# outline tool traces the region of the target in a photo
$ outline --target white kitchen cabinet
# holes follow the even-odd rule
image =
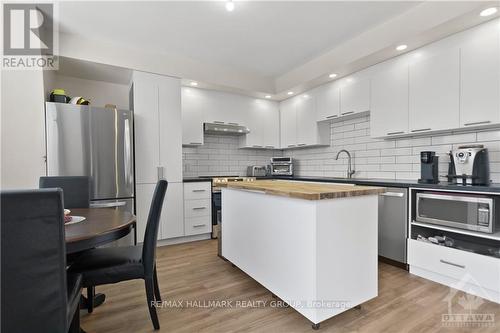
[[[347,78],[342,81],[342,86],[340,89],[340,116],[344,116],[358,113],[368,111],[370,110],[370,80],[367,78]]]
[[[294,97],[281,102],[280,105],[280,134],[281,148],[292,148],[297,146],[297,127],[296,106],[295,106],[297,99]]]
[[[410,64],[409,69],[409,125],[410,133],[414,134],[440,130],[458,128],[459,123],[459,51],[455,48],[451,48],[436,55],[430,58],[415,62]]]
[[[223,92],[208,90],[200,90],[202,91],[199,93],[204,95],[204,122],[215,123],[222,123],[249,126],[244,123],[246,113],[249,111],[250,104],[248,103],[249,97]]]
[[[204,141],[203,117],[204,101],[203,96],[200,96],[200,89],[195,89],[183,87],[181,100],[182,108],[182,144],[185,145],[192,146],[203,145]]]
[[[259,99],[249,99],[250,107],[243,124],[250,128],[250,133],[240,137],[240,148],[260,148],[273,149],[279,147],[279,109],[278,102]]]
[[[196,182],[194,183],[184,183],[184,232],[186,236],[202,234],[211,232],[212,224],[211,199],[211,182]]]
[[[278,149],[280,146],[280,121],[279,104],[274,101],[272,107],[267,110],[262,116],[261,123],[264,127],[264,147],[268,149]]]
[[[479,27],[461,47],[460,62],[460,127],[466,128],[475,126],[496,124],[500,124],[500,29],[486,29],[489,27]]]
[[[387,137],[407,134],[409,130],[409,114],[408,105],[409,97],[408,86],[409,82],[408,71],[408,63],[404,62],[393,62],[379,71],[371,80],[371,99],[370,122],[370,133],[371,137]]]
[[[296,97],[296,101],[295,105],[296,109],[296,127],[297,131],[296,138],[298,147],[313,145],[317,143],[317,126],[315,108],[315,101],[312,95],[307,94],[303,94]]]
[[[339,86],[336,82],[332,82],[321,86],[313,90],[311,93],[315,99],[316,109],[316,121],[332,120],[339,117],[340,113],[340,90]]]

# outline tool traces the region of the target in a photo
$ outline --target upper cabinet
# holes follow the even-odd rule
[[[375,74],[372,80],[370,121],[371,119],[370,129],[372,137],[383,137],[407,134],[409,130],[409,116],[408,103],[409,101],[408,88],[409,90],[408,63],[399,61],[401,62],[392,62]]]
[[[297,125],[296,108],[295,104],[296,102],[296,98],[290,98],[280,103],[280,140],[282,148],[292,148],[297,146]]]
[[[316,120],[319,121],[331,120],[339,117],[340,113],[340,90],[339,86],[336,82],[332,82],[321,86],[311,91],[311,95],[315,98],[316,110]]]
[[[460,126],[466,128],[473,126],[500,124],[500,29],[486,29],[486,27],[479,27],[471,33],[470,37],[461,47],[460,52],[460,77],[461,81],[460,88]]]
[[[368,111],[370,110],[370,80],[367,78],[355,78],[349,77],[345,79],[342,79],[342,85],[340,89],[340,116],[344,116],[358,113]]]
[[[279,107],[277,102],[273,101],[258,99],[249,99],[248,102],[250,103],[248,112],[244,124],[249,127],[250,131],[247,135],[241,136],[240,141],[240,148],[261,148],[272,149],[279,148]]]
[[[204,143],[203,121],[204,123],[203,111],[205,103],[203,96],[199,89],[195,89],[183,87],[182,90],[182,145],[194,146],[201,145]]]
[[[415,134],[439,130],[443,130],[455,128],[459,127],[459,77],[460,73],[459,64],[459,53],[458,49],[450,48],[432,57],[411,63],[409,69],[409,121],[410,133]]]

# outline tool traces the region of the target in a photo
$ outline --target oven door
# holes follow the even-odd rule
[[[429,193],[421,192],[416,195],[417,202],[416,207],[416,221],[420,222],[440,225],[464,229],[489,233],[493,233],[493,199],[484,197],[434,193]]]
[[[271,165],[271,170],[273,175],[291,175],[292,173],[292,165],[290,164],[275,164]]]

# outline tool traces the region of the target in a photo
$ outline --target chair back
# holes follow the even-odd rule
[[[67,332],[67,288],[66,265],[65,234],[63,212],[62,191],[58,189],[44,189],[40,190],[2,191],[0,195],[1,217],[1,332]]]
[[[88,208],[90,203],[90,178],[86,176],[44,176],[39,178],[39,188],[60,188],[63,190],[64,206],[66,208]]]
[[[167,181],[162,179],[157,182],[150,208],[145,232],[143,244],[142,260],[144,267],[145,276],[150,277],[152,276],[155,262],[156,247],[158,235],[159,226],[163,203],[168,185]]]

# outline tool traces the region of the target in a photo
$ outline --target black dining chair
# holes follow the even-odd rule
[[[63,190],[64,206],[66,208],[88,208],[90,203],[90,178],[86,176],[44,176],[39,178],[39,188],[60,188]]]
[[[133,279],[144,279],[147,299],[147,303],[151,319],[156,330],[160,328],[155,305],[155,301],[161,302],[161,297],[159,289],[156,267],[156,246],[160,220],[163,203],[168,184],[167,180],[159,180],[155,189],[149,212],[143,244],[134,246],[107,248],[97,248],[84,252],[70,268],[70,272],[81,273],[83,277],[83,286],[88,287],[106,284],[110,284]]]
[[[79,305],[82,278],[81,274],[66,274],[66,256],[62,193],[61,189],[43,189],[41,190],[3,191],[0,195],[1,215],[1,331],[10,333],[41,332],[80,332]]]

